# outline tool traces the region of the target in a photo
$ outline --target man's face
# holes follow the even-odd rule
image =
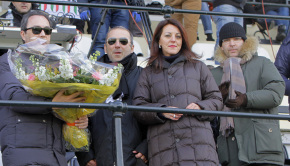
[[[117,29],[110,31],[107,35],[107,39],[105,44],[104,45],[105,52],[106,52],[109,58],[112,62],[116,62],[120,61],[130,54],[131,53],[133,53],[134,49],[134,45],[131,45],[130,36],[129,32],[123,29]],[[128,41],[127,43],[125,42]]]
[[[33,41],[39,38],[47,40],[47,42],[45,43],[49,44],[50,42],[51,35],[46,35],[43,29],[39,34],[34,34],[32,30],[33,29],[29,29],[25,31],[22,30],[20,33],[21,36],[25,43]],[[26,28],[39,27],[43,28],[47,27],[49,28],[50,26],[49,21],[43,16],[38,15],[34,15],[30,17],[29,17]]]
[[[31,3],[23,2],[12,2],[12,3],[15,7],[18,12],[22,14],[26,14],[29,10],[30,11],[32,4]]]
[[[228,38],[223,40],[221,49],[222,49],[227,57],[238,57],[242,48],[243,44],[244,44],[244,40],[240,37],[234,37],[232,38]]]

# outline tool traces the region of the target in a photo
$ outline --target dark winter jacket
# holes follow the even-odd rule
[[[62,136],[62,121],[53,116],[51,108],[39,107],[20,107],[0,106],[0,122],[1,142],[1,146],[3,165],[8,166],[38,165],[57,166],[64,166],[66,165],[64,144]],[[21,84],[11,72],[7,59],[7,54],[5,54],[0,57],[0,100],[7,100],[36,101],[52,101],[50,99],[34,96],[27,92]]]
[[[136,105],[154,107],[163,107],[172,106],[184,109],[191,103],[195,103],[199,105],[202,110],[221,110],[222,106],[222,98],[217,86],[212,75],[206,65],[200,61],[190,62],[186,60],[184,56],[181,55],[171,63],[164,60],[162,71],[156,72],[155,68],[151,65],[145,68],[142,72],[139,79],[134,96],[133,104]],[[148,146],[148,152],[149,164],[152,166],[167,166],[171,165],[186,166],[200,165],[213,166],[218,166],[218,159],[216,151],[216,146],[214,140],[210,122],[215,117],[203,116],[195,116],[193,109],[191,114],[185,114],[177,121],[173,121],[161,116],[155,112],[136,112],[135,115],[138,120],[143,123],[149,125],[147,134]]]
[[[274,64],[275,64],[276,67],[284,80],[286,85],[285,94],[286,96],[290,96],[290,79],[289,81],[290,75],[290,39],[290,33],[284,40],[281,45],[277,54],[277,56]],[[288,97],[288,102],[290,105],[290,97]]]
[[[16,9],[14,5],[11,3],[10,3],[9,7],[12,11],[13,17],[14,17],[13,22],[15,27],[20,27],[21,25],[21,21],[24,14],[19,13]],[[32,3],[31,9],[33,10],[37,10],[39,6],[38,4]],[[5,13],[0,17],[5,18],[6,18],[7,12]]]
[[[279,125],[279,121],[270,119],[244,118],[240,118],[234,117],[234,121],[235,127],[234,132],[235,136],[226,138],[227,142],[232,142],[236,139],[236,144],[224,144],[224,137],[220,135],[218,139],[218,149],[220,162],[224,161],[227,159],[231,162],[235,160],[230,156],[234,156],[230,151],[237,148],[236,155],[238,156],[238,160],[247,163],[254,164],[258,163],[269,164],[284,165],[284,156]],[[285,89],[285,85],[283,80],[272,62],[267,58],[257,55],[258,42],[256,38],[248,37],[248,38],[243,45],[240,54],[241,58],[247,62],[241,65],[245,81],[246,88],[247,106],[231,110],[235,112],[258,113],[263,114],[278,114],[278,107],[282,101]],[[221,83],[223,72],[223,67],[217,67],[212,70],[213,75],[218,85]],[[215,54],[215,59],[221,63],[228,58],[219,47]],[[230,164],[227,166],[237,166],[234,164]]]
[[[213,8],[214,8],[218,6],[228,4],[226,5],[231,5],[242,10],[243,10],[244,7],[247,0],[213,0]]]
[[[98,110],[95,115],[90,118],[89,121],[90,122],[89,127],[92,137],[92,144],[89,153],[76,153],[79,162],[81,166],[85,166],[88,161],[95,159],[98,166],[113,166],[116,161],[116,151],[114,119],[112,111],[108,110]],[[146,130],[143,125],[142,127],[133,116],[133,112],[127,111],[123,116],[121,120],[122,122],[122,132],[123,150],[124,166],[135,166],[137,161],[132,151],[135,150],[142,153],[142,154],[147,155],[147,151]],[[113,98],[116,99],[123,93],[124,97],[121,100],[129,105],[132,104],[133,93],[135,89],[137,82],[139,76],[142,68],[137,66],[137,57],[134,53],[129,55],[120,62],[124,65],[124,70],[122,76],[119,87],[113,95]],[[108,56],[104,55],[99,61],[110,63]]]

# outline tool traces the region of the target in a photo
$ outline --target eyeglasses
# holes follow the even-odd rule
[[[52,28],[48,27],[44,27],[44,28],[37,26],[33,27],[32,27],[24,29],[24,31],[26,31],[30,29],[31,29],[33,34],[37,35],[41,33],[42,31],[43,30],[46,36],[47,35],[51,35],[52,31]]]
[[[118,39],[121,44],[125,46],[126,45],[128,44],[128,39],[124,37]],[[111,45],[115,44],[117,40],[117,38],[109,38],[107,41],[108,44]]]
[[[222,42],[227,45],[230,44],[231,40],[236,44],[242,40],[242,37],[233,37],[235,38],[231,38],[223,39]]]

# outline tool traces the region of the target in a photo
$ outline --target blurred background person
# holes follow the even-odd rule
[[[215,41],[212,36],[213,33],[212,28],[211,16],[209,15],[200,15],[200,19],[201,19],[204,31],[204,34],[207,36],[206,41]],[[209,11],[209,7],[207,2],[202,2],[202,5],[201,10],[204,11]]]
[[[288,96],[289,112],[290,113],[290,76],[290,34],[288,34],[288,35],[282,43],[282,44],[279,49],[275,60],[275,65],[282,77],[285,83],[286,87],[285,91],[285,95]]]
[[[213,0],[213,12],[222,12],[239,13],[243,13],[243,9],[247,0]],[[222,16],[215,15],[212,16],[212,17],[216,25],[216,41],[215,50],[216,50],[219,44],[219,32],[222,26],[230,22],[234,22],[240,24],[242,27],[243,25],[243,17]]]
[[[84,21],[81,19],[80,18],[79,10],[78,6],[63,5],[51,4],[40,4],[40,9],[50,14],[55,22],[58,24],[75,25],[77,30],[78,30],[82,33],[84,33],[85,21]],[[58,0],[60,1],[77,2],[77,0]]]
[[[20,27],[22,18],[24,14],[28,13],[31,10],[37,10],[39,6],[37,6],[39,5],[35,3],[19,2],[11,2],[9,6],[8,6],[12,11],[12,13],[14,18],[13,20],[14,26],[19,27]],[[0,17],[5,18],[6,18],[7,12],[5,13]]]
[[[170,18],[178,20],[184,27],[188,35],[189,47],[191,48],[193,44],[195,44],[197,39],[197,35],[198,23],[200,15],[198,14],[190,14],[178,13],[174,13]],[[176,9],[198,10],[201,10],[201,0],[165,0],[165,5],[168,5],[175,8]]]
[[[91,43],[93,44],[93,48],[91,53],[89,54],[93,55],[96,51],[100,51],[100,56],[98,56],[98,59],[102,57],[105,54],[104,49],[105,40],[109,29],[117,26],[121,26],[127,28],[125,29],[129,29],[129,14],[128,10],[116,9],[109,9],[106,14],[106,16],[104,20],[104,24],[100,26],[99,32],[96,37],[95,43]],[[80,7],[79,10],[81,19],[84,20],[90,20],[90,27],[92,35],[92,39],[94,40],[95,34],[102,17],[103,13],[103,8],[96,8]],[[85,3],[107,4],[107,0],[78,0],[78,2]],[[116,0],[112,0],[111,3],[113,5],[126,5],[124,1]]]
[[[286,38],[289,26],[289,20],[285,20],[275,19],[274,21],[276,26],[278,26],[277,34],[276,37],[276,41],[279,42],[283,41]],[[272,15],[285,16],[289,16],[289,8],[287,7],[282,7],[270,5],[266,5],[264,6],[265,14]],[[287,4],[285,0],[264,0],[264,3],[268,3]],[[265,19],[257,19],[257,21],[263,29],[266,29],[266,26]],[[259,5],[255,7],[255,11],[256,10],[258,14],[263,14],[263,9],[262,5]],[[266,19],[268,26],[269,28],[272,21],[272,19]],[[261,0],[257,0],[257,2],[262,2]]]

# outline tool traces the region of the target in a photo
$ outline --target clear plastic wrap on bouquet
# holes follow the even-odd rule
[[[96,59],[90,59],[86,58],[86,54],[80,52],[72,54],[68,53],[64,48],[55,44],[44,44],[46,40],[38,39],[29,43],[21,45],[14,51],[8,50],[8,60],[11,70],[16,77],[31,94],[46,97],[53,98],[58,91],[62,89],[67,89],[65,94],[69,95],[78,91],[83,91],[82,97],[83,96],[87,97],[85,103],[102,103],[118,88],[120,79],[121,79],[122,67],[120,64],[116,65],[112,65],[96,62]],[[64,108],[60,109],[54,109],[54,115],[66,122],[63,128],[63,133],[67,149],[73,151],[87,151],[89,146],[89,135],[82,136],[89,133],[86,130],[80,129],[74,126],[74,121],[85,115],[91,116],[95,111],[95,109],[75,108]]]

